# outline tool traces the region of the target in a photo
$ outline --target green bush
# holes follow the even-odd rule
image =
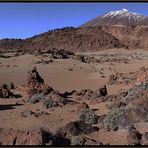
[[[74,146],[78,145],[76,146],[81,146],[85,144],[85,141],[82,137],[78,136],[74,136],[71,140],[71,145],[76,145]]]
[[[59,106],[58,102],[53,100],[54,99],[49,98],[47,99],[43,102],[43,106],[48,109],[49,108],[54,107],[58,107]]]
[[[118,129],[118,125],[117,127],[116,122],[120,116],[124,114],[125,110],[122,108],[119,108],[115,109],[108,113],[108,114],[104,121],[105,125],[108,129],[109,130],[113,130],[114,131]]]
[[[79,118],[80,120],[86,122],[84,123],[92,124],[96,124],[98,119],[93,110],[89,109],[84,109],[82,110],[81,110]]]

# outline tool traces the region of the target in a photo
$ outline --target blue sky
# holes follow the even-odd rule
[[[68,26],[72,26],[76,27],[87,21],[92,19],[109,11],[113,10],[117,10],[125,8],[129,10],[130,11],[134,11],[148,16],[148,3],[115,3],[96,3],[90,3],[92,2],[86,3],[62,3],[58,2],[60,3],[0,3],[0,39],[5,38],[25,38],[33,36],[47,31],[51,29],[60,28]]]

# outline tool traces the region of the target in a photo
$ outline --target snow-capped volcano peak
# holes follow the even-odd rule
[[[124,8],[125,9],[115,11],[111,11],[102,16],[101,18],[109,17],[113,18],[114,17],[126,18],[130,20],[131,19],[135,20],[136,21],[140,21],[144,19],[146,17],[144,15],[133,12],[131,12]]]
[[[80,26],[81,27],[94,26],[92,27],[99,26],[114,26],[112,25],[129,26],[144,25],[148,25],[148,16],[143,16],[145,15],[141,14],[127,10],[128,9],[124,8],[120,10],[111,11],[95,18],[96,19],[93,19],[85,23]]]
[[[129,10],[125,9],[123,9],[121,10],[127,12]]]

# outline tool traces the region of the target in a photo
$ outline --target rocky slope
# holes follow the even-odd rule
[[[86,51],[97,50],[105,48],[109,49],[110,48],[126,48],[126,46],[111,34],[104,31],[100,27],[94,28],[77,28],[67,27],[65,28],[53,30],[47,32],[24,40],[16,39],[6,39],[0,40],[0,51],[11,51],[22,50],[27,51],[44,50],[56,48],[57,49],[63,49],[73,51]]]
[[[103,27],[104,30],[112,34],[113,35],[122,42],[130,48],[133,49],[139,48],[143,49],[147,49],[148,47],[148,37],[147,39],[148,33],[148,26],[140,25],[135,26],[137,27],[127,27],[121,26]]]

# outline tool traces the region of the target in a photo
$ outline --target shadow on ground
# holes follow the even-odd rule
[[[21,106],[23,104],[6,104],[4,105],[0,105],[0,111],[7,110],[15,109],[17,105],[18,106]]]

